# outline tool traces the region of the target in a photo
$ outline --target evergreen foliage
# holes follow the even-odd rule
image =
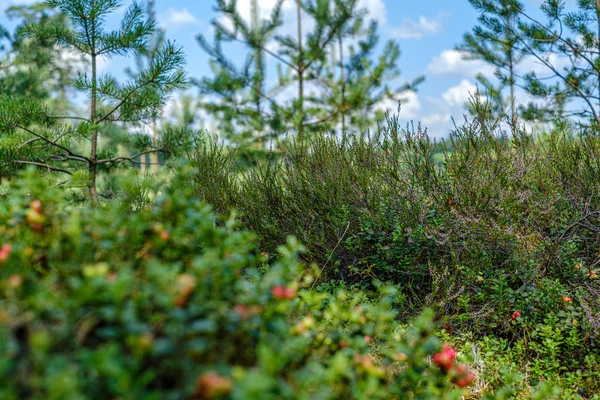
[[[264,138],[276,139],[289,132],[295,132],[301,142],[304,135],[324,130],[341,130],[347,133],[362,134],[375,126],[375,122],[383,118],[383,112],[377,112],[377,107],[387,101],[396,103],[404,99],[402,93],[414,89],[423,81],[422,77],[399,87],[393,86],[399,77],[398,61],[400,54],[399,46],[391,40],[386,44],[380,54],[376,53],[379,40],[375,21],[368,23],[366,12],[358,8],[357,1],[298,1],[296,5],[298,33],[285,35],[279,33],[282,23],[281,1],[277,3],[268,19],[254,19],[250,24],[241,17],[235,1],[218,0],[216,10],[228,20],[227,26],[217,18],[212,23],[215,30],[214,44],[202,35],[197,36],[200,46],[210,55],[214,78],[204,78],[197,83],[209,101],[202,106],[221,123],[219,127],[224,137],[239,144],[261,143]],[[245,45],[249,50],[246,60],[240,68],[225,52],[224,44]],[[277,64],[277,73],[275,77],[268,74],[265,63],[267,57]],[[313,22],[313,28],[309,33],[302,30],[304,16]],[[294,93],[291,99],[281,99],[280,92]],[[340,54],[337,60],[332,56],[337,50]]]
[[[518,47],[519,39],[514,32],[518,19],[518,10],[522,8],[521,4],[512,0],[469,0],[472,6],[481,13],[478,19],[480,24],[474,27],[471,33],[467,33],[464,37],[464,43],[457,48],[467,53],[468,59],[481,59],[495,68],[494,73],[499,82],[496,86],[482,74],[478,74],[477,79],[487,97],[493,101],[495,116],[508,116],[513,135],[518,132],[518,114],[515,89],[520,86],[518,82],[519,76],[516,69],[525,56]],[[505,93],[507,88],[509,92],[507,97]]]
[[[519,0],[474,0],[470,2],[480,13],[480,27],[476,27],[472,35],[466,35],[464,48],[473,56],[483,59],[495,67],[500,81],[500,90],[490,90],[491,98],[498,98],[499,92],[504,85],[514,86],[517,77],[514,73],[514,65],[521,59],[526,56],[545,67],[545,73],[528,72],[523,75],[520,84],[530,94],[543,102],[531,102],[521,110],[523,117],[530,120],[550,120],[573,117],[585,125],[596,125],[600,119],[600,72],[598,65],[600,35],[600,3],[595,0],[581,0],[574,6],[562,0],[545,0],[539,7],[546,21],[534,17]],[[508,71],[508,77],[498,73],[499,68]],[[501,46],[496,51],[490,45]],[[485,86],[489,86],[489,82],[481,81]]]
[[[97,179],[99,170],[109,168],[124,162],[135,162],[136,156],[120,156],[106,152],[99,146],[99,140],[103,132],[114,124],[128,124],[151,119],[156,116],[167,95],[184,85],[185,80],[180,68],[184,61],[181,49],[171,42],[167,42],[156,53],[154,58],[145,70],[139,72],[122,85],[108,74],[101,74],[98,70],[98,62],[103,58],[108,59],[113,56],[130,54],[145,47],[155,28],[153,21],[146,20],[143,7],[135,3],[128,8],[121,21],[119,28],[113,31],[104,30],[106,19],[120,4],[115,0],[50,0],[46,4],[59,10],[69,17],[70,24],[53,21],[49,23],[31,22],[24,26],[25,31],[38,40],[44,40],[69,52],[89,59],[91,67],[85,72],[79,72],[73,83],[75,88],[86,96],[89,114],[85,117],[76,116],[52,115],[44,104],[36,99],[19,99],[3,94],[0,98],[0,130],[11,135],[11,145],[4,147],[2,161],[5,168],[21,164],[31,164],[47,170],[71,175],[78,171],[85,171],[85,175],[79,177],[89,189],[89,195],[94,202],[98,202]],[[159,151],[149,143],[150,150],[145,150],[141,153]]]

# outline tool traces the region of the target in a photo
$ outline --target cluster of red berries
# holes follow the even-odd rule
[[[433,357],[434,363],[440,367],[445,372],[450,375],[453,383],[462,388],[466,387],[474,381],[475,375],[469,371],[468,366],[464,364],[455,365],[456,356],[456,352],[452,347],[445,345],[440,352],[436,353]]]
[[[598,275],[596,271],[590,269],[588,273],[587,272],[587,277],[590,279],[598,279]],[[578,270],[582,268],[582,265],[578,263],[574,265],[574,268]]]
[[[0,248],[0,265],[1,265],[6,261],[8,260],[12,251],[12,245],[5,243],[7,244],[3,244]]]
[[[297,293],[296,289],[287,287],[288,286],[274,286],[271,291],[272,294],[275,299],[282,300],[291,300],[295,298]]]
[[[515,311],[512,315],[511,317],[514,321],[515,320],[522,315],[521,314],[519,311]]]
[[[573,301],[573,298],[571,297],[565,296],[561,296],[562,301],[566,303],[569,303]]]

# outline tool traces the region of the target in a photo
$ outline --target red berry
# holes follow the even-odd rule
[[[296,290],[292,288],[288,288],[287,286],[274,286],[272,289],[272,294],[274,298],[282,300],[289,300],[293,299],[296,295]]]
[[[472,372],[468,372],[467,374],[461,377],[457,378],[454,382],[457,386],[463,388],[468,386],[474,381],[475,377],[475,376]]]
[[[186,306],[187,302],[187,296],[179,295],[175,298],[175,305],[179,307],[183,307]]]
[[[40,200],[34,199],[36,200],[32,200],[30,204],[30,208],[39,213],[42,213],[42,204]]]
[[[196,277],[190,274],[184,273],[177,277],[178,294],[186,298],[192,293],[194,289],[197,285],[197,281]]]
[[[200,376],[197,381],[196,388],[196,397],[200,399],[211,399],[225,396],[231,393],[233,387],[233,383],[231,379],[220,375],[214,371],[212,372],[208,372]]]
[[[368,355],[362,355],[358,354],[354,356],[354,361],[359,365],[365,369],[367,370],[373,367],[374,363],[373,364],[373,359]]]
[[[372,341],[372,337],[369,335],[365,335],[364,338],[365,342],[370,343]]]
[[[118,276],[118,274],[116,272],[112,271],[107,274],[107,280],[112,283],[115,282]]]
[[[468,371],[468,366],[465,364],[458,364],[454,369],[456,376],[465,376]]]
[[[9,258],[12,251],[12,245],[5,243],[0,249],[0,265],[6,261]]]
[[[443,368],[446,372],[452,367],[456,358],[456,352],[451,346],[445,345],[440,352],[436,353],[433,358],[434,363]]]
[[[234,311],[240,316],[242,320],[244,320],[250,317],[250,312],[249,308],[245,305],[241,304],[237,304],[234,308]]]
[[[511,317],[514,321],[515,320],[522,315],[521,314],[519,311],[515,311],[512,315]]]
[[[170,233],[166,229],[161,231],[160,230],[159,236],[162,241],[166,242],[168,241],[170,237]]]
[[[561,296],[562,301],[568,303],[568,302],[572,302],[572,297],[565,296]]]

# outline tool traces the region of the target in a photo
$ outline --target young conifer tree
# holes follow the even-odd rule
[[[522,8],[521,3],[515,0],[469,0],[472,6],[480,12],[479,24],[474,27],[472,31],[464,36],[464,42],[457,48],[466,53],[467,59],[481,59],[493,66],[495,75],[498,80],[498,85],[494,84],[481,73],[476,78],[483,87],[487,97],[491,100],[497,117],[509,116],[512,133],[516,135],[518,127],[518,113],[515,94],[518,83],[517,67],[524,57],[523,53],[520,49],[520,36],[515,32],[519,19],[519,12]],[[505,95],[508,88],[508,97]]]
[[[533,60],[542,68],[526,73],[520,83],[526,91],[541,101],[530,104],[520,111],[524,119],[537,120],[552,120],[562,117],[575,117],[583,126],[600,125],[600,0],[580,0],[576,2],[561,0],[545,0],[540,3],[541,18],[529,10],[518,0],[470,0],[481,14],[480,21],[484,21],[496,31],[511,38],[511,46],[515,46],[518,52]],[[508,9],[510,18],[502,17]]]
[[[117,156],[101,149],[100,140],[102,133],[115,125],[125,125],[155,119],[168,94],[185,85],[185,77],[180,68],[184,61],[181,49],[170,42],[165,42],[144,70],[138,72],[124,83],[120,83],[111,75],[99,73],[99,62],[118,55],[130,55],[143,49],[151,38],[155,28],[153,21],[146,18],[145,8],[135,2],[126,10],[116,30],[106,30],[106,19],[122,5],[119,0],[48,0],[46,4],[57,9],[69,18],[70,24],[48,23],[33,23],[25,27],[32,37],[49,41],[68,52],[83,56],[89,60],[89,66],[85,72],[79,72],[72,85],[85,95],[86,116],[52,115],[44,104],[36,99],[16,99],[10,96],[0,95],[0,135],[12,135],[10,158],[2,162],[34,165],[47,170],[71,175],[85,171],[84,178],[92,201],[97,203],[99,198],[97,184],[100,170],[124,163],[133,163],[140,154],[130,156]],[[150,149],[140,152],[145,154],[162,150],[149,143]]]
[[[213,20],[214,38],[211,42],[203,35],[197,35],[199,46],[210,56],[210,66],[214,76],[201,78],[195,82],[202,94],[207,96],[202,106],[219,124],[223,137],[239,145],[254,145],[261,148],[267,132],[280,133],[285,130],[280,108],[273,96],[280,90],[277,83],[267,86],[267,77],[265,53],[274,54],[266,48],[272,43],[278,27],[282,24],[281,14],[282,0],[278,0],[268,18],[259,18],[258,2],[252,0],[250,20],[244,19],[235,0],[216,0],[215,10],[221,17]],[[242,52],[247,56],[242,64],[238,63],[231,57],[240,53],[239,48],[234,55],[222,48],[230,44],[243,47]]]
[[[567,117],[573,116],[586,126],[593,125],[597,128],[600,124],[600,0],[580,0],[575,3],[562,0],[544,0],[540,7],[545,19],[539,19],[523,9],[519,9],[521,22],[519,28],[523,51],[530,55],[540,64],[546,67],[547,72],[543,74],[530,73],[525,77],[527,90],[534,95],[551,101],[553,107],[545,110],[531,105],[528,111],[533,114],[553,118],[560,114]]]
[[[24,29],[28,24],[35,23],[45,24],[54,23],[64,24],[68,21],[65,15],[56,11],[44,4],[12,6],[6,10],[6,15],[9,19],[19,21],[14,32],[10,33],[0,27],[0,38],[5,37],[5,52],[0,58],[0,93],[26,97],[53,99],[56,107],[65,106],[68,102],[68,81],[73,72],[74,60],[62,57],[60,51],[53,47],[49,41],[29,37]],[[0,52],[4,49],[0,45]]]
[[[389,40],[381,47],[377,21],[369,20],[367,11],[358,8],[357,1],[335,0],[326,8],[322,1],[305,1],[305,11],[317,20],[331,20],[339,23],[335,40],[327,40],[337,51],[337,60],[330,62],[327,57],[320,57],[314,68],[321,72],[316,80],[317,88],[307,99],[312,120],[319,122],[317,129],[332,131],[338,130],[344,133],[356,135],[364,135],[385,117],[385,106],[392,104],[394,111],[401,104],[407,101],[406,92],[415,91],[424,80],[424,76],[419,76],[412,81],[396,85],[401,73],[399,68],[400,48],[395,41]]]
[[[295,26],[283,28],[282,0],[275,3],[269,18],[259,19],[255,10],[249,23],[244,19],[234,0],[217,0],[216,10],[223,17],[213,20],[215,38],[211,44],[204,36],[198,36],[199,44],[209,54],[214,75],[197,82],[209,100],[202,105],[217,121],[226,138],[238,144],[249,144],[267,130],[272,139],[293,131],[299,143],[314,132],[340,129],[352,133],[364,133],[374,126],[378,115],[377,109],[384,101],[402,101],[404,92],[415,89],[424,78],[419,78],[398,88],[391,85],[399,77],[398,60],[400,53],[397,43],[390,41],[380,51],[376,23],[366,21],[367,12],[360,8],[357,0],[292,0]],[[224,45],[246,47],[247,59],[241,66],[224,49]],[[333,46],[339,48],[339,58],[333,57]],[[277,68],[266,68],[267,62],[272,63]]]

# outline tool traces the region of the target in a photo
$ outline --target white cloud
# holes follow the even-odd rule
[[[290,35],[295,37],[297,30],[297,22],[295,1],[289,0],[284,0],[281,7],[283,23],[278,33],[283,36]],[[279,0],[258,0],[258,16],[259,20],[263,20],[270,19],[272,13]],[[251,4],[252,0],[238,0],[236,4],[238,13],[247,25],[251,25]],[[218,19],[219,23],[229,30],[233,30],[233,25],[230,18],[224,15],[220,15]],[[302,19],[303,27],[304,32],[310,31],[314,25],[312,20],[303,15]],[[271,51],[277,51],[277,46],[273,41],[266,46]],[[210,26],[209,31],[210,36],[214,33],[214,27]]]
[[[444,136],[442,135],[435,135],[439,132],[445,133],[451,120],[452,115],[447,112],[435,112],[426,115],[421,118],[420,121],[424,127],[428,128],[428,131],[433,132],[434,136]]]
[[[444,13],[439,13],[435,18],[431,19],[421,15],[417,20],[405,19],[398,27],[390,27],[388,30],[390,36],[399,39],[419,39],[425,36],[435,34],[441,32],[443,28],[443,20],[450,14]]]
[[[464,78],[459,84],[452,87],[445,91],[441,96],[445,103],[450,107],[463,107],[468,101],[471,96],[476,93],[477,89],[476,85]]]
[[[381,26],[385,26],[387,23],[387,15],[385,3],[381,0],[359,0],[357,4],[358,9],[366,9],[369,13],[369,18],[375,20],[379,22]]]
[[[176,29],[189,24],[197,23],[200,21],[186,9],[178,9],[170,8],[159,14],[157,18],[160,26],[166,29]]]
[[[450,50],[445,50],[436,57],[435,55],[425,71],[430,74],[450,77],[473,78],[479,73],[480,73],[487,77],[492,77],[494,72],[494,68],[482,60],[471,60],[465,59],[465,53],[458,50]]]
[[[526,55],[516,67],[516,72],[519,74],[525,74],[529,72],[535,72],[539,76],[543,76],[551,74],[551,71],[544,64],[544,63],[532,55]],[[571,64],[569,58],[564,56],[560,56],[554,53],[541,56],[546,60],[555,68],[560,71],[565,67]]]
[[[374,108],[379,111],[388,112],[392,114],[397,113],[399,104],[400,103],[400,111],[398,115],[401,119],[408,120],[416,119],[421,109],[421,104],[418,95],[415,91],[410,90],[401,94],[400,102],[391,99],[386,99],[378,103]]]
[[[258,15],[259,19],[266,19],[270,18],[272,12],[279,0],[258,0],[257,4],[258,6]],[[250,23],[251,17],[251,0],[238,0],[236,4],[239,14],[246,23]],[[288,0],[283,2],[282,6],[282,10],[284,14],[284,22],[292,22],[291,19],[296,16],[291,14],[289,11],[295,11],[295,7],[294,2]],[[219,20],[227,27],[231,27],[229,20],[222,16]],[[284,23],[284,28],[290,24]],[[295,30],[296,25],[294,21],[293,27]]]
[[[451,87],[444,91],[439,98],[429,98],[428,102],[430,106],[428,109],[435,110],[420,117],[420,121],[434,137],[439,137],[446,136],[452,127],[451,121],[453,117],[460,122],[463,116],[466,112],[465,106],[471,97],[476,93],[477,89],[476,85],[471,81],[467,79],[463,79],[458,84]]]

